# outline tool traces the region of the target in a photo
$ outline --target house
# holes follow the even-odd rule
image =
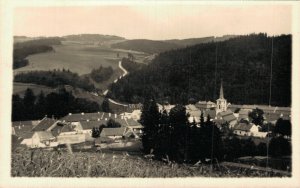
[[[229,125],[229,128],[235,127],[233,126],[236,125],[237,121],[237,119],[231,110],[228,109],[228,110],[218,113],[216,119],[219,120],[218,123],[226,123],[226,121]]]
[[[249,112],[251,112],[251,110],[247,109],[240,109],[239,113],[238,114],[238,121],[245,120],[249,121]]]
[[[86,136],[84,133],[80,133],[80,132],[82,129],[79,123],[77,122],[73,122],[75,123],[68,123],[64,124],[63,128],[62,128],[60,133],[57,137],[57,140],[58,144],[73,144],[82,143],[86,141]]]
[[[117,128],[103,128],[100,134],[100,137],[105,137],[110,138],[116,140],[114,139],[119,139],[123,137],[125,133],[126,127],[121,127]]]
[[[258,126],[252,123],[238,123],[240,124],[236,124],[233,129],[234,134],[241,136],[249,136],[265,138],[266,137],[268,133],[266,132],[259,132],[260,126]]]
[[[171,109],[175,107],[175,105],[166,104],[160,105],[162,104],[157,103],[158,109],[159,107],[159,112],[163,112],[165,109],[167,113],[169,113]]]
[[[201,111],[194,105],[190,104],[185,106],[186,110],[186,113],[189,114],[188,120],[191,124],[194,120],[197,123],[201,122],[200,121]]]
[[[216,108],[216,104],[214,102],[208,101],[200,101],[195,104],[195,105],[198,109],[202,110],[206,110],[214,108]]]
[[[34,132],[32,132],[32,130],[33,126],[37,125],[38,121],[19,121],[15,122],[12,122],[12,130],[14,134],[18,137],[23,139],[27,139],[31,138]]]
[[[34,133],[32,137],[32,142],[31,147],[34,148],[39,148],[52,147],[56,147],[58,144],[55,137],[53,136],[51,132],[47,131],[38,131]]]

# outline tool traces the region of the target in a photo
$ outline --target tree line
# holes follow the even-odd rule
[[[61,85],[70,85],[74,87],[81,88],[87,91],[94,91],[96,87],[92,84],[87,76],[80,76],[76,73],[71,72],[71,71],[63,69],[61,70],[56,70],[56,69],[52,71],[32,71],[24,73],[20,73],[14,76],[14,81],[17,82],[27,83],[31,83],[48,86],[51,87],[57,87]]]
[[[95,112],[99,111],[100,109],[99,105],[95,102],[92,102],[82,98],[75,98],[72,93],[68,92],[63,88],[59,89],[58,93],[53,92],[46,95],[42,92],[37,96],[35,96],[32,90],[28,88],[25,92],[25,94],[23,98],[16,94],[12,95],[12,121],[16,121],[33,120],[42,119],[46,115],[49,117],[60,118],[68,114],[68,113]]]
[[[237,37],[225,41],[200,44],[180,49],[172,50],[161,53],[148,65],[118,81],[112,85],[111,90],[110,97],[130,103],[137,98],[142,103],[146,95],[152,95],[156,100],[160,102],[167,99],[169,103],[176,103],[187,104],[190,99],[213,101],[218,97],[217,93],[222,79],[225,93],[225,98],[232,103],[237,104],[268,104],[269,100],[269,94],[271,69],[272,39],[273,41],[273,54],[272,77],[272,96],[271,105],[278,106],[290,106],[291,102],[291,35],[285,35],[270,37],[263,33]]]
[[[148,100],[144,103],[140,123],[144,126],[142,140],[144,153],[154,155],[156,159],[189,163],[194,163],[200,160],[202,162],[216,160],[220,161],[224,160],[228,161],[232,161],[237,158],[243,156],[254,156],[258,155],[265,156],[267,155],[267,144],[262,142],[256,146],[254,142],[251,138],[247,139],[241,139],[234,135],[226,123],[218,126],[215,122],[211,121],[211,118],[208,116],[206,121],[204,121],[203,113],[201,112],[200,123],[193,122],[189,123],[185,107],[181,105],[177,105],[168,112],[164,111],[159,113],[156,102],[153,100]],[[281,135],[272,138],[269,145],[269,155],[276,157],[284,155],[291,155],[291,147],[290,142]]]
[[[101,66],[97,69],[92,69],[91,73],[90,74],[91,77],[94,81],[99,83],[104,81],[109,80],[113,73],[113,68],[111,66],[107,67],[103,67]]]

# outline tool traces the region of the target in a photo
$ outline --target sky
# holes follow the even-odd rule
[[[18,7],[14,9],[14,35],[21,35],[33,37],[40,36],[59,36],[88,33],[93,34],[104,34],[121,36],[130,39],[137,39],[141,38],[154,40],[191,38],[211,36],[220,36],[228,34],[246,34],[263,32],[271,35],[290,34],[292,22],[292,7],[289,5],[232,5],[181,5],[159,4],[161,5],[150,4],[152,5],[128,5],[124,6],[116,5],[109,5],[66,7]]]

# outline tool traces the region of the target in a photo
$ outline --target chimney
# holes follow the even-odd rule
[[[107,121],[107,118],[105,118],[105,121]]]
[[[84,112],[82,112],[81,115],[84,115]]]
[[[109,117],[111,117],[111,113],[109,113]]]
[[[97,121],[100,121],[100,118],[98,118]]]
[[[89,119],[85,120],[88,122],[89,122]]]
[[[69,115],[72,115],[72,113],[69,113]]]
[[[19,124],[18,129],[21,129],[20,125]]]
[[[115,118],[117,118],[117,114],[115,114]]]

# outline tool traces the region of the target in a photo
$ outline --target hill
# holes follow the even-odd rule
[[[158,100],[167,100],[172,103],[187,103],[189,99],[193,98],[197,100],[215,100],[218,96],[218,91],[222,78],[225,97],[229,102],[237,104],[268,104],[269,98],[270,70],[270,64],[272,44],[272,38],[264,34],[252,34],[245,36],[241,36],[221,42],[206,43],[180,49],[168,51],[160,54],[148,65],[112,85],[110,96],[126,102],[142,102],[142,97],[151,95]],[[275,36],[273,41],[274,45],[272,85],[272,97],[271,104],[281,106],[291,106],[291,35]],[[216,57],[217,59],[217,68],[216,65]]]
[[[104,42],[114,40],[124,40],[125,38],[117,36],[111,35],[92,34],[80,34],[78,35],[70,35],[64,36],[62,37],[66,40],[73,41],[91,41],[96,42],[94,41],[100,42]]]
[[[136,39],[132,40],[129,40],[121,42],[116,43],[111,45],[112,48],[116,48],[128,50],[139,51],[151,54],[169,50],[174,49],[176,49],[182,47],[182,45],[177,44],[169,42],[163,41],[159,41],[143,39]]]

